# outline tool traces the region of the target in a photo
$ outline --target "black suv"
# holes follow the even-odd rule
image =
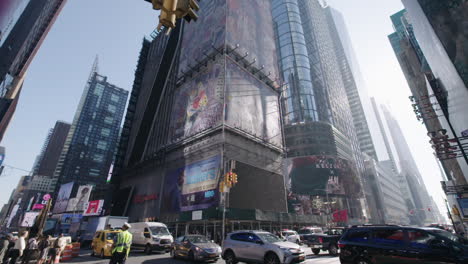
[[[340,250],[340,260],[342,264],[447,264],[451,263],[458,264],[468,264],[468,247],[465,239],[454,235],[446,231],[434,228],[424,228],[397,226],[361,226],[348,229],[338,243]]]

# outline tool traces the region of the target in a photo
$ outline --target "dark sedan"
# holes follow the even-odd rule
[[[171,256],[174,258],[186,258],[192,261],[217,261],[220,257],[221,251],[221,247],[209,240],[205,237],[200,235],[187,235],[178,238],[174,241],[172,250],[171,251]]]

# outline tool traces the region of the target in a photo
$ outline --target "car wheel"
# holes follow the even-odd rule
[[[371,264],[373,263],[365,259],[358,259],[356,262],[356,264]]]
[[[93,256],[94,258],[95,254],[94,248],[91,248],[92,252],[91,250],[91,256]]]
[[[236,257],[232,251],[227,251],[224,256],[225,262],[227,264],[237,264],[238,262],[236,258]]]
[[[319,255],[320,253],[320,249],[312,249],[312,251],[315,255]]]
[[[339,255],[338,254],[338,249],[336,245],[332,244],[333,245],[330,245],[328,250],[330,254],[330,255],[335,256]]]
[[[102,249],[100,254],[100,258],[104,259],[105,257],[104,250]]]
[[[188,254],[188,258],[191,262],[195,262],[195,256],[193,251],[190,251]]]
[[[150,255],[152,252],[152,248],[150,244],[148,244],[146,245],[144,250],[145,254]]]
[[[272,253],[270,253],[266,255],[264,261],[265,264],[280,264],[280,261],[276,254]]]

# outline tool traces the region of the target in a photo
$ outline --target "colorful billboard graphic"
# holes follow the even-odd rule
[[[196,210],[208,208],[216,204],[218,200],[217,190],[220,166],[221,164],[221,156],[217,155],[208,159],[196,162],[171,171],[167,174],[165,179],[163,203],[164,210],[171,212],[176,212]]]
[[[205,54],[211,54],[215,51],[214,48],[218,49],[222,49],[225,43],[226,21],[226,0],[206,0],[200,2],[200,11],[198,13],[199,17],[196,23],[185,23],[184,33],[182,39],[182,45],[180,57],[179,74],[190,71],[190,68],[194,66],[206,56]]]
[[[60,228],[63,229],[69,229],[71,225],[71,224],[80,222],[83,216],[82,214],[62,214],[60,224]]]
[[[264,66],[263,72],[267,75],[270,71],[270,79],[277,80],[279,74],[276,45],[273,24],[273,20],[271,12],[271,0],[257,0],[253,1],[239,0],[228,0],[227,32],[226,37],[227,44],[232,48],[239,46],[236,50],[239,54],[249,54],[247,59],[250,61],[257,60],[255,64],[258,68]]]
[[[232,127],[240,129],[267,142],[280,146],[282,143],[282,134],[280,125],[279,94],[249,73],[240,68],[236,63],[227,58],[226,67],[226,84],[227,94],[226,98],[227,103],[225,116],[226,118],[226,124]]]
[[[95,200],[93,201],[89,201],[89,202],[85,204],[85,208],[84,211],[83,216],[97,216],[101,215],[102,211],[102,208],[104,204],[104,200]]]
[[[35,220],[39,214],[39,212],[26,212],[24,215],[21,225],[21,227],[32,227],[34,225],[35,221]]]
[[[61,213],[65,212],[67,208],[68,203],[73,187],[74,184],[75,183],[71,182],[66,184],[61,185],[53,211],[54,214]]]
[[[171,130],[173,131],[171,135],[171,141],[178,141],[188,137],[192,136],[205,130],[220,124],[223,110],[223,100],[221,99],[224,82],[224,65],[220,63],[213,63],[206,70],[184,84],[175,91],[174,104],[172,113]]]
[[[50,194],[46,194],[42,195],[42,193],[38,193],[36,199],[36,204],[33,205],[32,210],[42,210],[50,199],[51,199],[51,195]]]

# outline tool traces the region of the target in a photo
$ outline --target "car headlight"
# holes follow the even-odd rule
[[[161,240],[158,238],[153,238],[153,241],[158,242]]]
[[[301,253],[301,249],[290,248],[280,247],[281,250],[286,254],[294,254]]]
[[[205,251],[199,247],[195,247],[195,250],[198,252],[200,252]]]

